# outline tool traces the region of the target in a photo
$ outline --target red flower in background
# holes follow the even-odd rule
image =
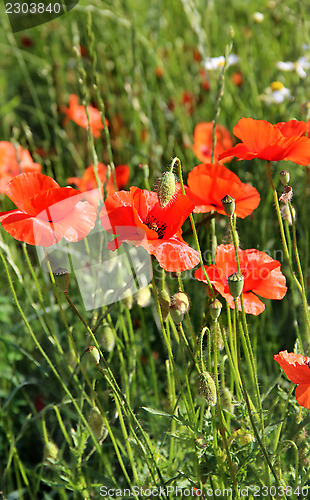
[[[5,193],[5,190],[8,183],[12,178],[24,172],[41,172],[41,165],[34,162],[29,152],[25,149],[20,146],[16,149],[12,143],[5,141],[0,141],[0,193]]]
[[[244,218],[252,213],[257,207],[260,201],[260,196],[257,190],[248,184],[242,183],[238,176],[232,172],[223,165],[217,164],[202,164],[193,168],[188,176],[186,194],[195,204],[194,213],[202,213],[215,211],[221,214],[225,215],[221,201],[227,194],[235,199],[235,212],[238,217]]]
[[[71,93],[69,101],[69,108],[61,107],[61,111],[67,115],[64,121],[63,126],[70,120],[74,121],[78,125],[86,129],[88,128],[88,121],[86,111],[84,106],[78,104],[79,100],[78,96]],[[100,137],[101,132],[104,128],[102,121],[101,114],[99,110],[91,106],[87,106],[87,110],[89,118],[90,129],[95,138]],[[108,121],[109,120],[105,119],[106,126],[108,126]]]
[[[211,163],[212,144],[213,122],[202,122],[197,124],[194,131],[194,141],[193,150],[198,159],[206,163]],[[214,162],[217,162],[220,154],[228,148],[232,147],[233,143],[231,134],[224,126],[220,125],[216,125],[215,133],[216,139],[216,143],[214,153]],[[226,158],[222,163],[231,161],[232,158]]]
[[[189,198],[178,191],[163,209],[159,206],[157,193],[143,190],[136,187],[131,187],[129,192],[121,191],[115,193],[106,199],[99,217],[104,228],[118,237],[108,244],[109,250],[116,250],[124,241],[137,245],[141,245],[151,254],[155,256],[161,267],[167,271],[182,271],[193,268],[199,261],[199,253],[187,245],[182,237],[181,227],[188,215],[192,212],[194,205]]]
[[[284,371],[287,376],[294,384],[299,384],[295,390],[295,395],[298,403],[302,406],[306,408],[310,409],[310,357],[305,357],[300,354],[289,353],[286,351],[281,351],[280,353],[274,356],[274,360],[278,362]]]
[[[51,178],[40,173],[24,173],[13,178],[9,183],[6,190],[6,194],[16,205],[17,209],[5,212],[0,212],[0,221],[4,229],[17,240],[33,245],[50,246],[60,241],[63,237],[69,242],[75,242],[84,238],[95,225],[96,217],[96,210],[87,202],[80,201],[84,194],[72,188],[62,188]]]
[[[273,259],[265,253],[254,249],[243,250],[239,249],[238,251],[241,273],[244,277],[243,298],[245,312],[250,314],[257,315],[264,311],[265,305],[256,295],[269,299],[282,299],[286,293],[287,289],[285,285],[286,280],[280,269],[280,262]],[[227,301],[230,307],[234,309],[234,300],[229,291],[228,282],[228,277],[237,271],[237,266],[235,254],[235,250],[233,245],[220,245],[217,249],[215,260],[215,265],[205,266],[206,271],[213,286]],[[201,268],[195,271],[195,278],[206,283],[207,281]],[[241,307],[239,303],[239,311]]]
[[[97,189],[97,184],[94,172],[94,168],[92,164],[91,166],[87,167],[82,177],[83,178],[75,177],[71,177],[66,180],[70,184],[75,184],[80,191],[84,192]],[[100,180],[102,184],[106,184],[105,188],[106,188],[108,195],[114,194],[115,190],[112,172],[107,183],[107,173],[108,167],[104,164],[98,162],[98,175]],[[126,165],[120,165],[115,167],[115,175],[116,179],[117,189],[119,189],[126,185],[129,179],[130,171],[129,167]],[[95,196],[94,202],[98,203],[98,198],[99,197]],[[102,188],[102,195],[104,194]],[[91,200],[86,197],[89,201]]]
[[[310,163],[310,140],[306,137],[302,137],[307,128],[307,124],[296,120],[292,120],[288,122],[283,122],[273,125],[264,120],[255,120],[251,118],[241,118],[238,123],[233,129],[234,135],[238,137],[242,142],[220,154],[219,159],[224,160],[226,157],[235,156],[240,160],[249,160],[255,158],[263,159],[269,161],[289,160],[297,164],[306,165]]]

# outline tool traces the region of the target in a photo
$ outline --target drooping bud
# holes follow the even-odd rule
[[[138,305],[143,308],[149,305],[151,298],[151,291],[149,286],[137,290],[139,291],[136,294],[136,300]]]
[[[97,365],[100,361],[100,355],[98,349],[94,346],[89,346],[86,350],[86,351],[95,362]]]
[[[222,304],[218,299],[214,299],[210,304],[210,314],[213,320],[216,321],[220,315],[221,314]]]
[[[99,409],[96,407],[92,407],[88,415],[88,423],[90,428],[97,439],[100,439],[102,436],[105,428],[104,425],[104,420],[101,414]]]
[[[103,332],[101,337],[102,347],[105,351],[110,352],[112,352],[114,348],[115,344],[115,338],[114,333],[111,327],[107,324],[105,324],[103,328]]]
[[[244,282],[244,278],[242,274],[241,274],[237,272],[234,273],[228,277],[228,284],[229,290],[231,295],[235,298],[239,297],[243,289]]]
[[[203,371],[201,374],[201,384],[200,389],[202,394],[206,400],[210,407],[211,406],[215,406],[217,401],[216,385],[211,375],[207,371]]]
[[[180,312],[179,310],[170,308],[170,313],[172,320],[173,318],[174,323],[178,325],[181,324],[184,318],[184,313]]]
[[[184,314],[185,313],[189,310],[190,306],[190,302],[188,296],[184,293],[185,292],[179,291],[171,297],[171,309],[173,309],[179,311],[179,312]]]
[[[281,183],[285,186],[289,183],[290,177],[290,175],[288,171],[284,170],[280,172],[280,179]]]
[[[53,466],[57,460],[59,449],[56,444],[51,441],[47,441],[45,444],[44,449],[44,462],[46,465]]]
[[[169,315],[171,302],[169,293],[164,289],[163,289],[158,292],[159,301],[161,309],[162,316],[164,321],[166,321],[167,320]]]
[[[162,176],[159,180],[156,188],[160,207],[163,208],[167,205],[172,198],[175,193],[175,176],[173,172],[172,171],[168,171],[164,173],[163,174]]]
[[[69,284],[69,274],[67,269],[60,267],[58,267],[54,272],[53,274],[55,279],[55,282],[58,288],[65,293],[67,293]]]
[[[231,195],[227,195],[221,200],[223,208],[227,216],[230,217],[234,214],[235,210],[235,199],[230,196]]]
[[[121,301],[127,309],[131,310],[131,309],[133,305],[133,295],[129,295],[121,299]]]

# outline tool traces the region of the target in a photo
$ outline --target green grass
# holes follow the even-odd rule
[[[236,490],[248,487],[269,487],[267,498],[277,498],[280,486],[292,487],[285,498],[302,498],[300,487],[309,484],[308,411],[297,404],[293,388],[272,356],[282,350],[293,351],[299,334],[298,352],[309,354],[309,336],[301,296],[290,278],[289,266],[285,262],[274,204],[263,161],[231,161],[229,168],[258,189],[262,199],[257,211],[237,224],[242,249],[256,248],[281,261],[281,269],[287,277],[288,292],[282,301],[266,301],[266,309],[259,317],[246,316],[256,366],[260,404],[258,409],[247,356],[243,354],[242,369],[248,393],[257,410],[250,413],[230,363],[230,341],[222,350],[216,349],[205,286],[186,272],[181,277],[192,306],[180,329],[170,319],[163,330],[157,311],[156,294],[152,293],[151,303],[142,309],[135,297],[131,308],[124,302],[86,312],[74,275],[70,280],[70,298],[94,336],[40,266],[35,249],[13,239],[1,227],[0,250],[3,257],[0,264],[0,453],[2,494],[5,499],[100,498],[100,486],[113,489],[164,488],[160,498],[177,496],[166,487],[202,489],[204,498],[226,498],[215,493],[232,487],[232,498],[238,498]],[[190,169],[199,164],[191,148],[196,123],[216,119],[230,131],[242,116],[275,122],[292,119],[309,120],[309,75],[302,81],[295,72],[285,73],[276,69],[277,61],[294,61],[310,51],[301,47],[310,43],[308,5],[302,1],[245,1],[163,0],[147,2],[141,0],[81,1],[70,13],[49,23],[13,35],[4,12],[1,17],[0,48],[2,55],[0,71],[0,140],[18,142],[31,151],[34,159],[42,164],[42,171],[64,187],[69,176],[80,176],[96,155],[103,163],[130,164],[130,185],[151,189],[176,155],[182,160],[184,182]],[[279,194],[278,174],[285,167],[291,172],[298,244],[306,285],[309,275],[309,168],[284,162],[272,167]],[[85,130],[70,122],[64,128],[62,111],[72,93],[97,104],[99,92],[109,123],[109,138],[104,135],[92,143]],[[201,65],[193,56],[195,48],[207,57],[222,56],[230,45],[241,61],[225,71],[224,95],[218,99],[219,73],[209,72],[210,90],[202,89]],[[276,79],[292,90],[294,101],[268,107],[257,97]],[[97,366],[87,349],[97,341],[102,349],[105,324],[111,326],[116,345]],[[218,383],[220,406],[210,406],[203,374],[207,370]],[[92,406],[98,406],[105,431],[100,439],[89,424],[89,413]],[[215,226],[219,245],[227,236],[228,225],[225,217],[217,216]],[[202,252],[210,248],[210,224],[197,231]],[[178,277],[166,272],[166,284],[171,295],[179,290]],[[193,95],[193,111],[190,115],[181,100],[185,90]],[[237,69],[243,73],[243,85],[237,88],[230,78]],[[195,247],[189,220],[183,226],[186,241]],[[222,324],[228,332],[229,316],[223,299]],[[154,259],[154,280],[159,288],[162,274]],[[1,211],[10,210],[13,204],[1,194]],[[266,15],[261,25],[252,21],[256,9]],[[163,77],[156,76],[155,67],[163,68]],[[81,44],[84,48],[84,57],[76,55]],[[43,158],[36,148],[43,148],[47,155]],[[32,45],[25,46],[25,34]],[[239,498],[254,498],[253,493]],[[137,498],[145,498],[140,489]]]

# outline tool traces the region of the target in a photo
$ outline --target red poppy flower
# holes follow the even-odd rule
[[[280,365],[288,377],[294,384],[299,384],[295,390],[295,395],[298,403],[302,406],[306,408],[310,409],[310,357],[305,357],[300,354],[289,353],[286,351],[281,351],[280,353],[274,356],[275,361],[277,361]]]
[[[233,129],[233,132],[242,142],[220,154],[218,159],[223,159],[226,157],[235,156],[240,160],[249,160],[254,158],[258,158],[271,161],[289,160],[297,164],[306,165],[310,163],[310,140],[306,137],[302,137],[307,127],[306,123],[293,120],[287,122],[283,122],[273,125],[264,120],[255,120],[251,118],[242,118]]]
[[[157,193],[139,189],[135,187],[131,187],[129,192],[125,191],[120,191],[107,198],[99,217],[104,228],[111,233],[118,235],[116,239],[108,244],[110,250],[116,250],[124,241],[137,245],[141,245],[151,254],[155,256],[161,267],[167,271],[182,271],[193,268],[199,261],[199,253],[187,245],[182,237],[181,227],[185,220],[195,207],[186,195],[181,194],[179,190],[163,209],[159,206]]]
[[[96,210],[87,202],[81,202],[83,194],[72,188],[62,188],[51,178],[40,173],[24,173],[13,178],[9,183],[6,190],[6,194],[16,205],[17,209],[6,212],[0,212],[0,221],[4,229],[17,240],[33,245],[50,246],[60,241],[63,237],[69,242],[79,241],[87,235],[95,225],[96,217]]]
[[[18,145],[17,150],[12,143],[5,141],[0,141],[0,193],[5,193],[6,186],[11,179],[16,176],[23,172],[41,172],[41,165],[37,163],[34,163],[30,154],[27,150]]]
[[[61,111],[67,115],[64,121],[64,125],[70,120],[74,121],[78,125],[86,129],[88,128],[88,120],[85,108],[83,105],[78,104],[79,100],[77,95],[71,94],[69,101],[69,108],[61,107]],[[89,122],[91,131],[94,137],[100,137],[101,132],[104,128],[102,121],[101,114],[99,110],[91,106],[87,106],[87,110],[89,118]],[[108,122],[105,118],[105,125],[108,126]]]
[[[75,184],[80,191],[84,192],[94,190],[98,188],[95,176],[93,165],[87,167],[82,177],[82,178],[75,177],[71,177],[66,180],[70,184]],[[98,175],[100,180],[102,184],[106,184],[106,188],[108,195],[114,194],[115,190],[114,183],[112,173],[107,183],[107,171],[108,167],[102,163],[98,163]],[[130,171],[128,165],[120,165],[115,167],[115,172],[117,188],[119,189],[125,185],[126,185],[129,179]],[[86,199],[90,202],[98,203],[98,197],[96,196],[89,199],[87,196]]]
[[[187,182],[188,188],[186,191],[187,196],[195,203],[195,213],[202,213],[215,211],[221,214],[225,215],[221,201],[227,194],[235,199],[235,212],[238,217],[244,218],[252,213],[257,207],[260,201],[260,196],[257,190],[248,184],[242,183],[238,176],[232,172],[223,165],[217,164],[202,164],[193,168],[189,174]]]
[[[195,127],[194,134],[194,142],[193,149],[194,153],[202,162],[209,163],[211,162],[212,145],[213,123],[211,122],[201,122]],[[216,143],[214,153],[214,161],[217,162],[220,154],[228,148],[231,148],[233,144],[231,134],[224,126],[220,125],[216,125]],[[232,158],[226,158],[222,163],[231,161]]]
[[[243,298],[245,312],[250,314],[257,315],[263,312],[265,308],[264,304],[256,295],[270,299],[282,299],[286,293],[287,289],[285,285],[286,280],[280,269],[280,262],[273,259],[265,253],[254,249],[242,250],[238,250],[241,273],[244,277]],[[227,301],[230,307],[234,309],[234,300],[229,291],[228,284],[228,277],[237,271],[237,265],[235,255],[235,250],[233,245],[218,245],[215,261],[215,265],[205,266],[206,271],[213,286]],[[206,283],[207,282],[202,269],[195,270],[195,278]],[[242,308],[239,303],[239,310]]]

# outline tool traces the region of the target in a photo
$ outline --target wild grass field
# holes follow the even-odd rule
[[[285,499],[310,498],[309,412],[310,408],[309,214],[310,172],[310,11],[306,0],[248,0],[149,0],[82,1],[66,15],[26,31],[13,33],[1,3],[0,124],[0,484],[2,498],[9,500],[120,498],[182,498]],[[124,277],[126,268],[129,272],[129,286]]]

